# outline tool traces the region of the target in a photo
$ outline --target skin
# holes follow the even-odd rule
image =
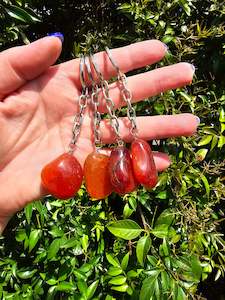
[[[28,45],[9,49],[0,53],[0,113],[0,231],[2,232],[10,218],[27,204],[44,196],[46,193],[41,186],[40,172],[43,167],[58,156],[66,151],[71,138],[71,132],[74,116],[78,111],[78,100],[81,90],[81,84],[79,78],[79,59],[73,60],[52,67],[61,53],[62,43],[57,37],[46,37]],[[194,71],[192,66],[187,63],[179,63],[134,76],[128,78],[128,83],[133,95],[133,102],[137,102],[170,89],[180,87],[191,83]],[[198,121],[193,114],[181,114],[180,115],[166,116],[141,117],[137,118],[139,137],[147,140],[191,135],[196,132]],[[112,56],[124,73],[156,62],[162,59],[166,52],[165,46],[160,41],[152,40],[138,43],[112,50]],[[86,157],[93,149],[92,115],[87,109],[81,131],[74,154],[83,166]],[[108,59],[106,53],[99,53],[95,55],[99,66],[106,79],[116,75],[115,70]],[[109,125],[108,119],[101,122],[101,131],[103,143],[111,143],[115,140],[115,136]],[[164,171],[170,164],[169,158],[165,153],[154,153],[154,158],[158,171]],[[114,82],[110,87],[110,93],[117,108],[125,105],[121,99],[118,85]],[[120,121],[120,130],[122,138],[127,141],[132,141],[127,124],[127,119],[123,117]],[[100,94],[101,112],[107,111],[103,100]]]

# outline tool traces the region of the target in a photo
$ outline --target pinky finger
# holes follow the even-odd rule
[[[154,163],[155,161],[156,168],[158,172],[164,171],[165,170],[170,166],[171,162],[169,156],[165,153],[153,151]],[[111,152],[111,149],[109,148],[104,148],[98,151],[103,154],[104,154],[109,156]]]

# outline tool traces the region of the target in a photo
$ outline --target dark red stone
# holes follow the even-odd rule
[[[153,188],[157,183],[158,177],[156,168],[153,156],[150,145],[145,141],[140,139],[136,139],[132,142],[131,147],[131,153],[134,175],[137,181],[148,189]]]
[[[114,149],[113,149],[110,156],[109,165],[109,170],[111,183],[115,192],[119,194],[124,194],[129,193],[135,190],[137,186],[136,180],[135,180],[132,167],[132,163],[129,150],[127,148],[123,147],[119,147]]]
[[[52,195],[60,199],[67,199],[73,197],[77,192],[80,188],[82,183],[83,178],[83,174],[82,167],[74,156],[68,153],[64,153],[54,160],[45,166],[42,170],[41,174],[42,184],[45,189]]]

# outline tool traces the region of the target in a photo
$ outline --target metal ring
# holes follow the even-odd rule
[[[84,77],[84,69],[85,59],[83,55],[81,55],[80,62],[80,80],[83,90],[87,89],[86,88],[86,85]]]
[[[92,64],[99,79],[100,80],[104,81],[102,80],[104,80],[103,74],[102,74],[98,65],[96,62],[96,61],[93,55],[91,53],[89,58]]]
[[[95,85],[94,77],[93,77],[90,63],[89,59],[91,59],[87,56],[84,57],[85,64],[89,78],[93,86]]]
[[[109,48],[107,47],[105,47],[106,52],[112,64],[118,73],[120,73],[120,69],[116,63],[115,62],[112,56]]]

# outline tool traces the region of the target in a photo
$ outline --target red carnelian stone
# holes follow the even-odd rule
[[[131,153],[133,169],[135,177],[138,182],[139,183],[145,186],[147,189],[152,188],[157,184],[157,181],[158,177],[157,172],[150,145],[145,141],[140,139],[136,139],[132,142],[131,147]]]
[[[109,168],[111,183],[115,192],[119,194],[124,194],[129,193],[135,190],[137,186],[136,180],[135,180],[132,167],[132,163],[129,150],[124,147],[119,147],[111,151],[111,153],[109,163]]]
[[[54,160],[45,166],[42,170],[41,174],[42,184],[47,191],[54,196],[60,199],[67,199],[73,197],[77,192],[80,188],[82,183],[83,175],[82,167],[74,156],[68,153],[64,153]]]
[[[103,199],[110,195],[111,194],[113,190],[110,179],[108,166],[109,160],[109,156],[95,152],[92,153],[87,156],[84,166],[84,177],[87,190],[91,198],[96,199],[96,200]]]

